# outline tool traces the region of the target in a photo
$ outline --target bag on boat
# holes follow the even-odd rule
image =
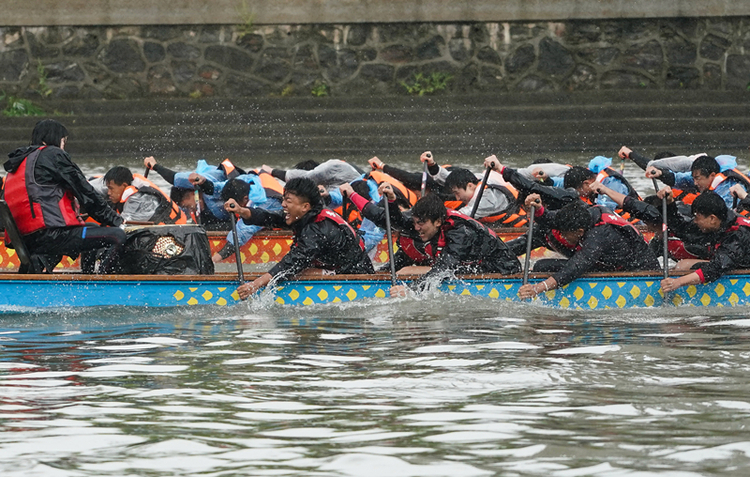
[[[188,275],[212,275],[214,271],[214,265],[212,261],[208,237],[204,229],[197,225],[166,225],[143,227],[127,232],[127,238],[122,258],[123,273],[130,274]]]

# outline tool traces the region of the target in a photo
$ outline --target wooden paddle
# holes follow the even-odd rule
[[[240,250],[240,246],[238,241],[237,222],[237,218],[235,213],[230,213],[232,225],[232,230],[234,246],[237,267],[238,275],[238,280],[240,284],[244,284],[244,275]]]
[[[487,184],[488,178],[491,171],[494,166],[494,161],[486,169],[483,178],[479,185],[479,190],[474,204],[473,205],[470,215],[471,218],[474,218],[480,202],[482,198],[486,184]]]
[[[396,287],[396,274],[393,250],[392,235],[391,223],[389,209],[389,200],[386,194],[383,194],[384,198],[385,211],[386,221],[386,233],[388,249],[388,254],[390,266],[391,285]]]
[[[527,235],[526,252],[523,273],[523,285],[528,284],[529,273],[530,269],[530,257],[532,249],[533,231],[535,213],[536,207],[532,205],[530,208],[529,214]]]

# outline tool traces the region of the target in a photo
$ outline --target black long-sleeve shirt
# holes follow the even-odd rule
[[[534,232],[532,239],[532,249],[545,246],[567,257],[568,261],[560,271],[553,274],[558,286],[562,286],[589,272],[656,270],[660,268],[656,257],[640,234],[630,226],[620,226],[602,222],[602,213],[611,213],[606,209],[597,206],[588,208],[592,219],[591,226],[584,234],[577,247],[573,249],[567,247],[557,240],[552,230],[557,211],[550,211],[543,209],[542,214],[536,218]],[[513,252],[525,253],[526,235],[507,243]]]
[[[513,168],[505,167],[502,173],[503,178],[517,189],[524,196],[531,194],[539,194],[544,205],[551,210],[555,210],[562,207],[566,204],[580,199],[579,194],[572,188],[567,189],[544,185],[538,182],[531,180],[519,173]]]
[[[359,238],[348,226],[338,224],[329,219],[315,221],[322,208],[316,208],[311,210],[291,225],[293,240],[290,250],[269,272],[273,277],[280,276],[290,278],[308,268],[321,268],[334,271],[339,274],[359,274],[374,273],[372,263],[364,250],[360,247]],[[275,213],[257,208],[251,208],[251,219],[243,219],[245,224],[287,228],[283,213]]]
[[[503,241],[485,226],[477,221],[461,214],[449,212],[449,216],[443,221],[439,230],[424,246],[431,245],[432,267],[428,273],[411,283],[412,288],[420,289],[434,277],[447,277],[449,272],[465,274],[474,273],[492,273],[509,274],[521,272],[520,263]],[[417,236],[410,211],[401,212],[396,206],[389,207],[390,217],[394,228],[402,231],[412,237]]]

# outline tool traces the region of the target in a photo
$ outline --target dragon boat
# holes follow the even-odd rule
[[[0,273],[0,311],[11,312],[54,307],[128,306],[137,307],[224,306],[241,304],[236,291],[238,284],[237,274],[219,274],[207,276],[114,275],[107,276],[57,272],[50,274]],[[530,302],[552,308],[592,310],[661,306],[665,304],[681,306],[718,307],[750,305],[750,270],[743,270],[723,277],[712,283],[682,288],[665,299],[660,287],[660,273],[594,274],[578,279],[559,289],[546,292]],[[391,283],[388,274],[346,275],[324,277],[305,277],[277,284],[260,293],[272,295],[272,300],[281,305],[316,305],[342,303],[358,300],[388,300]],[[441,292],[492,300],[523,302],[516,294],[522,283],[522,276],[485,275],[481,276],[465,276],[444,282],[439,288]],[[531,274],[531,283],[548,275]],[[253,280],[257,275],[247,275],[246,280]],[[401,277],[406,283],[414,277]]]
[[[291,232],[287,230],[262,230],[240,249],[243,264],[250,265],[256,265],[271,264],[277,262],[288,252],[292,242]],[[0,270],[9,271],[19,269],[20,263],[14,250],[6,247],[4,243],[0,240]],[[227,232],[207,231],[212,254],[220,250],[225,246]],[[505,228],[495,230],[499,237],[506,241],[518,238],[526,232],[526,228]],[[377,264],[387,263],[388,255],[387,240],[384,238],[378,245],[372,260]],[[57,267],[58,270],[75,270],[80,269],[79,260],[64,257]],[[531,253],[533,259],[551,256],[552,252],[542,249],[538,249]],[[235,257],[232,255],[225,260],[226,263],[235,263]]]

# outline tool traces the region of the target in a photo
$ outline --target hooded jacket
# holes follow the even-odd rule
[[[58,187],[63,191],[72,193],[81,208],[97,221],[103,225],[119,226],[124,221],[92,187],[88,182],[80,169],[65,151],[57,147],[47,146],[39,152],[33,172],[33,178],[40,187]],[[43,146],[26,146],[15,150],[4,164],[4,169],[10,174],[15,173],[29,155]],[[42,204],[42,209],[46,206],[57,207],[57,204]],[[55,200],[51,197],[43,200],[50,201]]]

